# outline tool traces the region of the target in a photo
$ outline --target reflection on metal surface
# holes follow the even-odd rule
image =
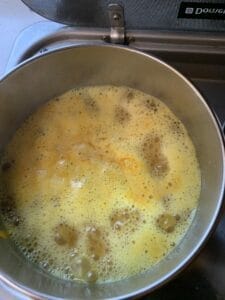
[[[65,24],[74,25],[77,27],[88,27],[109,28],[110,26],[108,17],[107,8],[110,3],[116,3],[124,6],[126,25],[127,29],[135,29],[148,30],[152,29],[163,30],[177,30],[212,31],[225,32],[225,24],[223,20],[203,20],[179,19],[177,18],[181,0],[156,0],[152,1],[148,0],[53,0],[49,1],[37,0],[21,0],[33,10],[39,14],[51,20]],[[204,0],[199,0],[196,2],[208,2]],[[217,2],[223,2],[223,0],[217,0]]]
[[[107,6],[104,2],[106,1],[88,0],[83,1],[60,0],[42,1],[44,0],[24,0],[23,2],[27,5],[33,10],[39,14],[47,18],[63,24],[86,26],[91,27],[94,23],[98,26],[103,27],[102,25],[109,26],[109,22],[107,16]]]

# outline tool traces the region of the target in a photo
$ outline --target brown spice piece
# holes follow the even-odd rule
[[[142,145],[142,153],[145,160],[148,168],[149,168],[150,172],[153,176],[159,177],[163,177],[167,174],[169,170],[169,166],[167,158],[162,152],[162,142],[160,137],[156,135],[147,135]]]
[[[176,222],[176,217],[166,213],[162,214],[161,214],[156,221],[157,224],[162,230],[167,232],[168,233],[173,232],[175,228],[177,221]]]
[[[114,211],[110,217],[110,223],[113,229],[118,230],[116,231],[125,230],[135,231],[135,230],[138,226],[139,221],[140,223],[140,214],[138,210],[132,210],[125,208],[127,209],[116,210],[115,213]]]
[[[78,238],[78,232],[73,228],[66,224],[59,224],[55,229],[55,242],[59,245],[66,245],[70,247],[74,247],[76,245]]]
[[[104,257],[107,251],[107,245],[105,239],[102,232],[97,228],[93,226],[89,226],[87,232],[87,247],[88,251],[93,259],[95,260],[99,260],[100,258]]]

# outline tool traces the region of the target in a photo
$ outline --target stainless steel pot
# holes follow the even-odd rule
[[[27,261],[19,254],[9,240],[0,240],[0,279],[12,287],[36,299],[112,299],[127,298],[151,291],[166,282],[183,269],[199,250],[209,235],[217,218],[221,207],[224,188],[224,151],[222,137],[216,121],[211,111],[200,94],[188,80],[175,70],[160,60],[140,52],[123,47],[106,45],[85,45],[62,49],[30,60],[20,65],[2,79],[0,83],[0,144],[2,148],[23,120],[42,103],[74,87],[90,85],[101,85],[108,84],[129,86],[153,95],[159,98],[169,106],[185,125],[195,145],[201,169],[202,179],[202,186],[198,209],[192,225],[181,242],[167,257],[146,273],[134,276],[128,279],[113,283],[108,283],[90,286],[62,280],[50,276]]]

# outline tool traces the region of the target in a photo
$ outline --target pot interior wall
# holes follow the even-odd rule
[[[125,48],[109,46],[100,46],[96,45],[71,48],[58,51],[33,60],[23,65],[3,79],[0,84],[0,146],[3,147],[21,122],[42,103],[74,87],[90,85],[102,85],[106,84],[130,86],[156,96],[168,105],[185,125],[196,147],[202,175],[202,188],[198,210],[190,229],[178,247],[167,257],[152,270],[141,275],[135,276],[129,279],[114,283],[91,286],[80,285],[51,277],[32,265],[19,255],[9,241],[0,240],[0,272],[21,286],[25,286],[41,293],[57,297],[84,299],[103,299],[122,296],[127,296],[131,293],[140,292],[158,285],[184,264],[196,251],[209,232],[216,217],[221,203],[223,186],[224,158],[221,139],[218,128],[210,111],[196,90],[183,78],[166,65],[155,59]]]

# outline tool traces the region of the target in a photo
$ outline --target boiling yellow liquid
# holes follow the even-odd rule
[[[52,274],[61,278],[103,282],[119,280],[144,271],[150,268],[163,258],[179,242],[186,232],[194,215],[200,191],[200,172],[193,144],[185,128],[173,113],[160,100],[136,90],[125,87],[99,86],[72,90],[50,101],[41,107],[19,128],[6,148],[2,163],[1,177],[3,182],[2,195],[2,211],[6,226],[12,238],[23,253],[31,260]]]

